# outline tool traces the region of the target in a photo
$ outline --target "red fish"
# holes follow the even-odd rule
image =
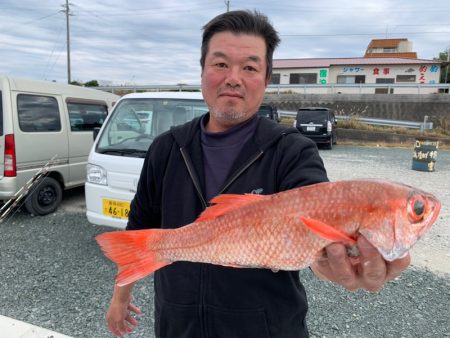
[[[409,186],[392,182],[372,180],[356,180],[321,183],[269,195],[257,195],[251,194],[239,195],[229,194],[219,195],[211,201],[214,205],[206,209],[195,222],[176,229],[156,229],[110,232],[99,235],[96,239],[107,257],[118,265],[117,285],[121,286],[131,283],[175,261],[201,262],[243,268],[266,268],[274,270],[299,270],[307,267],[321,256],[325,246],[333,242],[341,242],[352,247],[360,234],[375,246],[386,260],[391,261],[404,256],[411,247],[434,223],[440,211],[440,202],[432,195]]]

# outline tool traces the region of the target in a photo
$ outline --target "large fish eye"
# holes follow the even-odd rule
[[[409,200],[408,207],[408,215],[411,221],[416,222],[417,222],[423,219],[425,211],[426,206],[425,201],[423,197],[419,195],[415,195]]]
[[[416,215],[419,216],[423,214],[424,212],[425,206],[423,202],[424,201],[416,200],[414,203],[413,209]]]

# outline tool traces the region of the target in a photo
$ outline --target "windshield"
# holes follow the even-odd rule
[[[328,119],[328,111],[322,110],[306,110],[302,111],[302,110],[297,113],[297,119],[298,123],[304,124],[313,123],[321,123],[325,122],[326,123]]]
[[[106,153],[123,156],[144,157],[146,152],[154,138],[160,134],[168,130],[172,126],[179,125],[191,120],[195,117],[205,114],[208,110],[203,100],[157,99],[141,99],[131,98],[120,101],[114,110],[101,135],[97,145],[96,151],[100,153]]]
[[[271,107],[267,106],[261,106],[258,111],[258,114],[261,115],[269,115],[272,111]]]

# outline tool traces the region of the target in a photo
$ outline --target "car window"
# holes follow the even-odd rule
[[[67,107],[69,112],[70,124],[72,131],[92,131],[96,127],[101,127],[107,115],[107,106],[102,104],[78,103],[67,103]]]
[[[270,107],[266,106],[261,106],[258,111],[258,114],[261,115],[266,115],[271,113],[272,111]]]
[[[175,99],[158,99],[142,98],[137,99],[131,98],[120,101],[113,111],[111,117],[100,136],[96,150],[99,152],[106,152],[113,149],[117,152],[122,151],[143,151],[147,150],[154,138],[160,134],[170,129],[170,127],[186,123],[195,117],[205,114],[209,110],[203,100]]]
[[[306,110],[302,111],[302,110],[297,113],[297,121],[300,123],[322,123],[327,122],[328,118],[328,111],[312,110]]]
[[[24,94],[19,94],[17,97],[17,104],[19,124],[21,130],[25,132],[55,132],[61,130],[60,112],[59,111],[58,103],[55,97]]]

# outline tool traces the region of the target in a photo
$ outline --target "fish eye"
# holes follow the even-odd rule
[[[411,221],[416,222],[420,221],[423,219],[425,211],[426,206],[425,201],[423,197],[419,195],[414,195],[410,200],[408,206],[408,215]]]
[[[423,202],[419,200],[416,200],[414,203],[413,209],[416,215],[419,216],[423,214],[424,212],[425,206]]]

